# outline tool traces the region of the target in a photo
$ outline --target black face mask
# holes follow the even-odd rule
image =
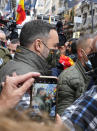
[[[88,59],[91,61],[93,69],[97,68],[97,52],[93,53],[92,53],[88,55]]]
[[[56,54],[58,50],[54,49],[50,49],[48,57],[47,56],[46,60],[48,63],[49,64],[53,66],[54,68],[56,65],[56,61],[57,57],[56,59]]]
[[[56,54],[58,50],[56,49],[49,49],[46,45],[42,42],[45,46],[47,48],[48,48],[49,52],[48,57],[46,58],[41,54],[43,58],[47,61],[47,63],[53,67],[57,66],[56,65]]]
[[[5,46],[5,42],[1,41],[0,42],[0,46],[6,47]]]

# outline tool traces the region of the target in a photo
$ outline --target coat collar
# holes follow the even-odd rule
[[[90,81],[91,77],[87,75],[86,76],[86,71],[82,64],[81,63],[79,59],[76,61],[76,66],[75,64],[76,68],[78,68],[80,72],[83,76],[86,81]]]
[[[20,61],[21,61],[31,66],[32,68],[34,64],[34,67],[36,67],[36,69],[40,70],[41,75],[42,74],[46,74],[47,70],[48,70],[48,66],[46,60],[42,58],[32,51],[31,51],[28,49],[21,46],[19,46],[16,51],[16,53],[14,59]]]

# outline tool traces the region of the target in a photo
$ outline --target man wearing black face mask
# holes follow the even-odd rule
[[[38,72],[42,75],[49,75],[48,65],[46,61],[47,58],[49,54],[50,49],[57,49],[57,43],[59,42],[58,37],[57,31],[56,31],[55,27],[54,27],[48,23],[44,22],[40,20],[34,20],[29,22],[24,25],[21,31],[20,38],[20,45],[17,49],[13,60],[7,63],[0,71],[0,83],[5,80],[6,75],[12,75],[13,72],[15,72],[19,75],[20,74],[24,74],[30,72]],[[25,104],[26,102],[26,98],[24,102]],[[27,106],[29,106],[28,104]]]
[[[77,45],[77,51],[78,59],[75,64],[76,65],[72,66],[69,68],[63,71],[59,77],[59,81],[58,88],[59,88],[58,93],[58,104],[57,109],[59,114],[61,115],[63,113],[64,109],[68,107],[82,94],[86,91],[91,79],[89,75],[88,77],[85,73],[87,73],[85,72],[91,69],[89,65],[88,66],[89,62],[89,61],[87,56],[93,51],[93,47],[92,45],[93,39],[91,35],[87,35],[82,37],[78,40]]]
[[[5,48],[6,46],[5,42],[6,44],[6,37],[5,33],[1,30],[0,31],[0,68],[8,62],[11,58],[10,54],[7,48]]]
[[[20,38],[20,45],[17,49],[14,58],[14,60],[9,62],[9,63],[5,65],[5,66],[0,72],[0,82],[4,81],[6,75],[10,75],[14,72],[16,72],[18,74],[24,74],[28,72],[34,71],[35,72],[39,72],[43,75],[49,75],[48,66],[46,60],[49,54],[51,48],[52,49],[57,49],[57,43],[59,42],[58,37],[58,35],[56,29],[51,25],[45,22],[38,20],[34,20],[29,22],[24,25],[21,31]]]

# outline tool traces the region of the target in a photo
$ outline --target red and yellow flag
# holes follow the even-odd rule
[[[22,22],[26,19],[26,15],[24,7],[24,0],[20,0],[18,6],[17,11],[16,24],[22,24]]]
[[[65,69],[73,65],[74,65],[74,61],[69,57],[64,55],[61,55],[59,60],[59,64],[60,63],[63,65],[64,69]]]

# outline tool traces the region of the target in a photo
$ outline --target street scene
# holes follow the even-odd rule
[[[0,131],[45,131],[97,131],[97,0],[0,0]]]

